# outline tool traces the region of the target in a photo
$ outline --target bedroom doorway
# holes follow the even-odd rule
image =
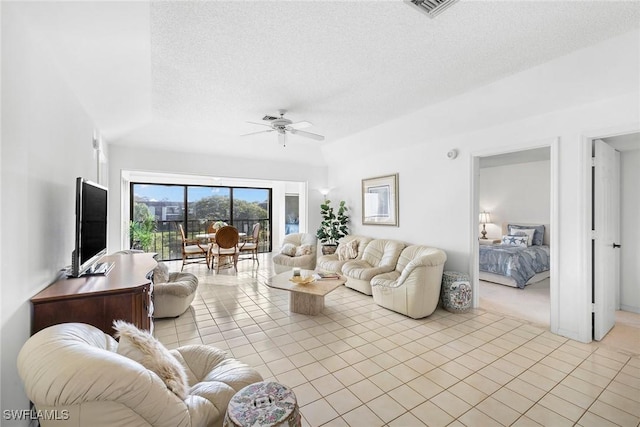
[[[475,259],[473,264],[474,306],[526,320],[551,330],[558,312],[554,310],[556,286],[555,279],[550,267],[554,254],[550,240],[555,240],[553,224],[557,224],[556,215],[557,139],[549,139],[528,145],[478,153],[473,156],[473,202],[474,210],[472,228],[478,232],[473,238]],[[532,225],[544,225],[544,231],[536,234],[536,241],[544,239],[534,249],[543,251],[550,263],[544,270],[532,277],[527,277],[529,272],[506,277],[496,267],[495,274],[487,274],[486,264],[481,275],[479,264],[481,250],[484,255],[501,242],[503,236],[508,234],[507,224]],[[484,224],[479,223],[480,212],[489,213],[490,220]],[[483,227],[486,232],[486,239],[480,238]]]

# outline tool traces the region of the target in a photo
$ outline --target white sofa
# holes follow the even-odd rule
[[[374,302],[381,306],[416,319],[431,315],[436,308],[439,300],[443,271],[447,256],[443,250],[420,245],[410,245],[403,250],[398,259],[395,270],[375,276],[371,281],[371,286]]]
[[[237,360],[228,358],[224,351],[205,345],[191,345],[169,351],[186,372],[188,394],[184,400],[177,396],[157,374],[136,361],[117,352],[120,344],[111,336],[90,325],[79,323],[66,323],[52,326],[37,333],[28,339],[18,355],[17,366],[27,395],[38,411],[50,411],[68,419],[60,421],[41,419],[41,426],[153,426],[160,427],[221,426],[229,402],[233,395],[245,386],[263,380],[258,372]]]
[[[361,292],[368,295],[372,295],[371,284],[371,280],[374,276],[393,271],[396,267],[397,262],[400,255],[405,246],[403,242],[385,239],[373,239],[365,246],[361,259],[352,260],[345,263],[342,267],[342,273],[347,279],[345,286]]]
[[[367,244],[373,239],[369,237],[354,235],[349,235],[340,239],[336,253],[333,254],[320,256],[317,261],[317,266],[321,269],[325,271],[342,273],[342,268],[345,263],[354,259],[357,260],[361,259]],[[341,255],[348,252],[350,248],[355,248],[356,254],[355,258]]]
[[[285,236],[280,251],[272,256],[272,261],[274,266],[274,270],[276,274],[288,271],[295,267],[303,269],[312,270],[316,269],[317,247],[317,239],[315,235],[307,233],[293,233]]]

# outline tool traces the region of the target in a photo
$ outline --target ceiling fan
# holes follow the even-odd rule
[[[279,142],[284,146],[286,146],[286,135],[289,133],[309,138],[320,141],[324,140],[324,136],[310,132],[299,130],[313,125],[307,121],[294,122],[284,117],[287,111],[282,108],[279,112],[280,117],[266,115],[261,119],[269,123],[247,122],[248,123],[269,127],[270,129],[253,132],[241,135],[244,136],[277,131]]]

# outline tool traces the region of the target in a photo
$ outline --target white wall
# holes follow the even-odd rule
[[[247,178],[271,181],[273,204],[284,206],[284,199],[286,192],[286,181],[306,183],[308,198],[308,218],[306,223],[313,233],[320,221],[319,207],[323,197],[318,190],[327,186],[327,175],[326,168],[282,162],[266,161],[233,157],[233,148],[229,149],[230,154],[225,156],[188,153],[176,151],[151,150],[114,144],[109,146],[109,215],[110,221],[108,245],[110,251],[119,250],[122,233],[128,226],[127,220],[121,214],[121,171],[133,171],[160,172],[201,176],[236,178]],[[273,248],[279,247],[281,238],[284,234],[284,215],[274,210]]]
[[[30,298],[54,279],[60,269],[70,264],[74,238],[75,178],[81,176],[96,180],[96,170],[92,146],[93,124],[48,56],[29,34],[12,4],[2,2],[2,154],[0,175],[2,204],[0,275],[1,334],[1,379],[2,409],[28,409],[29,405],[17,373],[16,360],[19,350],[30,335]],[[2,425],[12,425],[12,422],[3,420]]]
[[[360,223],[352,225],[352,232],[377,237],[391,238],[440,247],[448,253],[447,269],[470,272],[473,258],[473,240],[477,230],[470,230],[472,207],[472,155],[512,147],[517,148],[539,141],[559,137],[558,152],[559,172],[558,176],[559,222],[556,234],[559,265],[553,267],[557,275],[557,319],[552,324],[552,332],[586,342],[591,340],[589,305],[591,293],[586,276],[587,219],[585,133],[625,126],[640,127],[639,32],[635,31],[563,57],[436,105],[388,122],[344,140],[325,146],[325,156],[328,160],[330,184],[352,207],[352,214]],[[361,225],[360,179],[399,172],[400,227],[390,227]],[[448,160],[445,153],[453,148],[459,149],[460,154],[456,160]],[[548,113],[518,117],[542,108]],[[600,100],[592,100],[593,93],[600,95]],[[554,93],[549,99],[541,94]],[[536,99],[535,109],[529,104]]]
[[[634,312],[640,313],[640,262],[640,228],[638,224],[640,217],[640,193],[637,188],[640,181],[640,148],[630,151],[621,151],[621,158],[621,267],[621,278],[620,299],[621,309]]]
[[[546,224],[550,224],[550,161],[537,161],[535,162],[521,163],[484,168],[480,168],[479,193],[479,206],[481,211],[486,211],[490,213],[492,224],[486,224],[487,238],[500,238],[502,234],[502,224],[506,222],[516,222]],[[479,226],[479,232],[483,227]]]

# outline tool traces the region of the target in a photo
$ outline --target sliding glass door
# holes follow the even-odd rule
[[[239,232],[250,234],[254,223],[261,223],[260,244],[260,252],[267,252],[271,250],[271,188],[252,188],[205,186],[165,185],[159,184],[131,183],[131,247],[158,253],[158,260],[172,260],[181,258],[181,238],[177,224],[182,224],[188,239],[193,239],[196,235],[205,233],[211,223],[221,221],[238,228]]]

